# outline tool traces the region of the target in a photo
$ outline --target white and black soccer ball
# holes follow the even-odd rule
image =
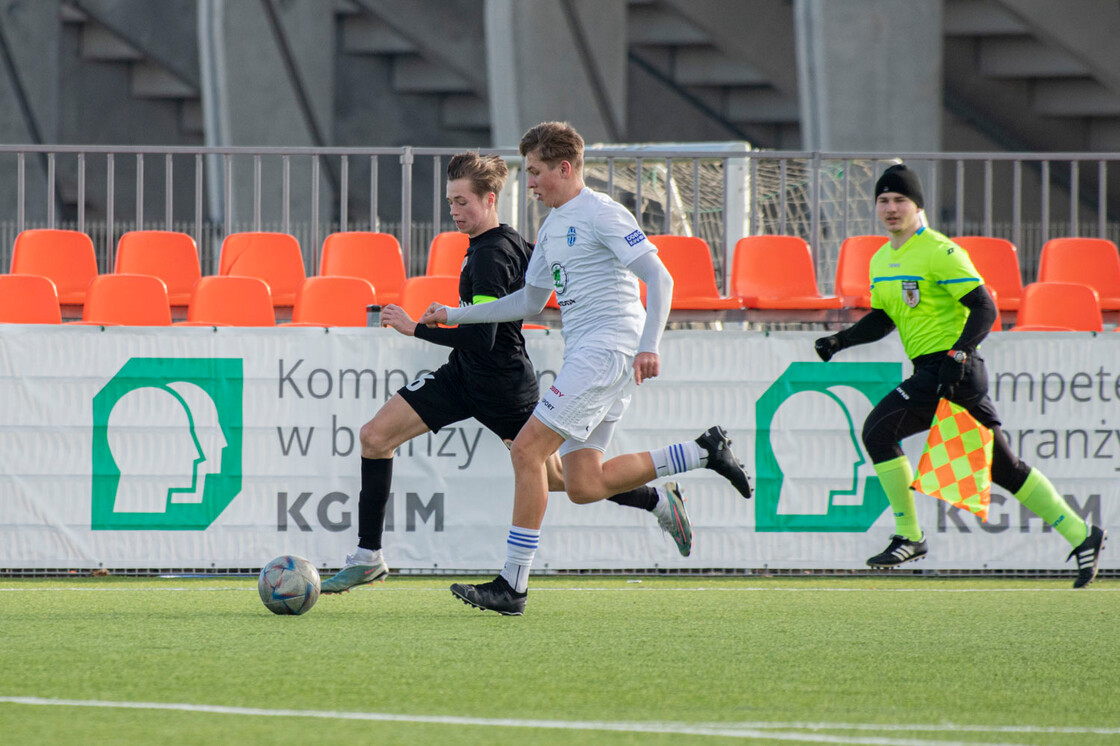
[[[313,607],[320,594],[320,577],[316,568],[306,559],[292,555],[283,555],[272,560],[261,570],[258,581],[259,595],[266,608],[278,615],[302,615]]]

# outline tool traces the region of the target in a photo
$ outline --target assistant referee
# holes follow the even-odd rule
[[[880,340],[897,327],[905,352],[913,364],[913,374],[879,402],[864,422],[862,439],[893,511],[896,529],[887,548],[867,561],[868,566],[890,568],[924,557],[929,549],[915,512],[912,468],[899,443],[905,437],[928,430],[941,397],[965,407],[976,420],[993,431],[992,481],[1014,495],[1022,504],[1056,529],[1074,547],[1066,559],[1077,557],[1078,573],[1074,588],[1086,587],[1095,577],[1106,532],[1081,520],[1045,476],[1016,457],[1002,432],[1000,418],[988,393],[988,374],[978,348],[995,321],[997,310],[967,252],[940,233],[924,226],[922,189],[917,175],[902,164],[887,167],[875,185],[876,212],[891,238],[870,261],[871,311],[847,329],[815,341],[816,352],[826,362],[844,348]]]

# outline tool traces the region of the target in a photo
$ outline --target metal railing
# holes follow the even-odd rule
[[[882,233],[875,219],[871,196],[874,181],[888,163],[901,157],[922,175],[930,225],[949,235],[981,234],[1009,238],[1019,249],[1025,282],[1033,279],[1041,246],[1049,237],[1086,235],[1120,241],[1120,169],[1110,168],[1120,157],[1118,153],[936,153],[880,154],[749,150],[740,142],[721,147],[690,145],[649,147],[607,146],[587,149],[587,183],[610,194],[632,210],[646,232],[698,234],[710,243],[718,277],[724,281],[736,240],[743,235],[773,233],[801,235],[813,246],[821,289],[830,290],[839,244],[849,235]],[[68,227],[92,234],[105,272],[113,265],[116,239],[134,228],[178,230],[191,234],[200,248],[204,268],[215,266],[221,237],[241,230],[275,230],[296,235],[303,247],[309,273],[315,271],[322,239],[335,230],[380,230],[396,234],[411,275],[422,273],[431,236],[451,227],[444,215],[443,169],[455,148],[216,148],[74,145],[0,145],[0,261],[9,267],[11,243],[18,232],[32,227]],[[500,203],[504,220],[532,239],[545,212],[527,196],[519,155],[511,149],[482,149],[509,159],[513,173]],[[335,189],[323,173],[326,167],[339,176]]]

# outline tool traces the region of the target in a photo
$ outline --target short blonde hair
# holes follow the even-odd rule
[[[529,129],[523,136],[518,149],[523,157],[537,151],[538,158],[550,167],[554,167],[561,161],[568,161],[577,172],[583,168],[584,140],[574,128],[566,122],[544,122]]]
[[[508,176],[508,168],[502,158],[496,155],[481,155],[473,150],[453,155],[447,166],[447,180],[470,179],[471,191],[481,198],[491,192],[497,195],[501,192]]]

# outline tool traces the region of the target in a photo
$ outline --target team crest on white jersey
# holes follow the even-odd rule
[[[576,230],[574,226],[569,226],[566,236],[567,244],[570,247],[574,246],[576,239]]]
[[[908,307],[915,308],[920,303],[920,294],[918,281],[904,281],[901,283],[905,302]]]
[[[551,264],[551,270],[554,284],[557,295],[563,295],[566,289],[567,277],[564,267],[558,261]]]

